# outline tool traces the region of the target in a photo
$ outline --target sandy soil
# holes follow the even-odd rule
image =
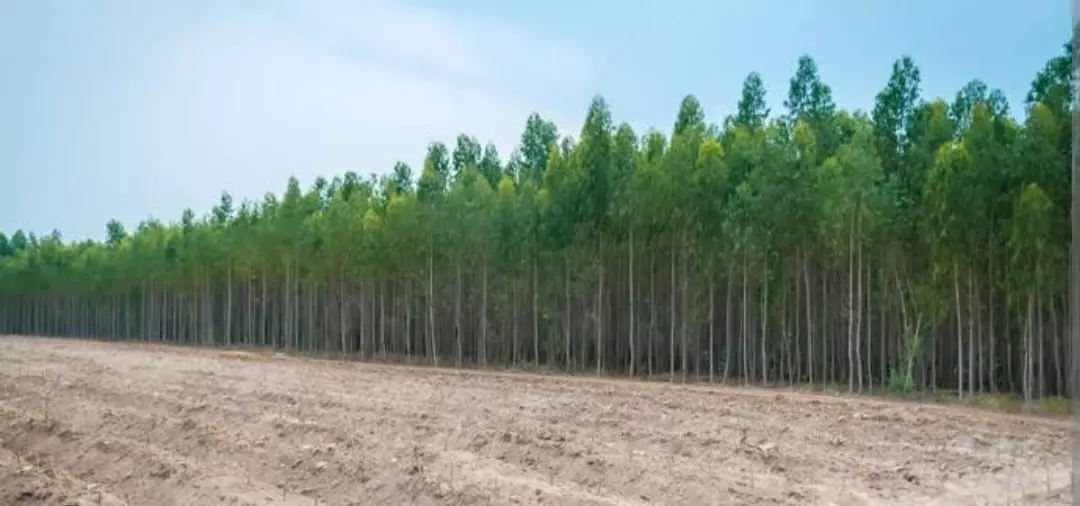
[[[610,505],[683,504],[941,504],[1068,504],[1068,422],[948,407],[775,391],[482,372],[464,372],[305,359],[260,352],[205,350],[147,345],[0,336],[0,505],[280,505],[587,504]]]

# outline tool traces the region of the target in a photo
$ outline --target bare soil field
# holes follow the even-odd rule
[[[0,336],[0,505],[287,505],[592,504],[603,505],[816,504],[859,505],[1069,504],[1069,422],[951,407],[760,389],[680,385],[490,372],[467,372],[300,358],[271,353]]]

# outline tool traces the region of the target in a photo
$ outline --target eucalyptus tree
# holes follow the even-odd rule
[[[581,184],[578,189],[579,229],[583,239],[592,245],[596,253],[594,258],[596,275],[595,301],[592,314],[595,330],[595,357],[597,375],[603,371],[603,315],[604,261],[607,253],[605,237],[610,226],[608,211],[612,193],[612,137],[614,129],[611,113],[605,100],[597,95],[591,102],[581,132],[581,139],[575,150],[577,163],[581,172]]]
[[[553,122],[543,119],[538,113],[531,113],[527,120],[521,139],[519,151],[521,158],[521,162],[519,168],[521,172],[517,175],[519,180],[527,180],[537,184],[542,180],[547,167],[551,149],[555,146],[559,138],[557,129]]]
[[[148,219],[131,228],[116,220],[105,225],[101,241],[66,242],[60,234],[0,234],[0,331],[157,340],[186,344],[265,346],[362,358],[422,357],[433,364],[521,365],[607,373],[694,375],[777,384],[847,382],[851,391],[887,382],[904,392],[917,387],[1026,392],[1028,397],[1064,394],[1065,245],[1069,239],[1069,59],[1058,54],[1034,78],[1019,124],[1001,93],[974,79],[948,99],[922,100],[920,71],[908,56],[897,60],[869,115],[838,109],[811,56],[800,57],[781,109],[772,113],[760,74],[747,75],[733,114],[718,125],[706,125],[704,108],[692,94],[683,98],[670,130],[647,129],[640,137],[597,96],[591,101],[578,137],[561,136],[553,123],[536,113],[528,117],[518,146],[503,161],[494,146],[464,132],[446,144],[433,139],[417,172],[402,161],[364,178],[354,173],[314,181],[307,189],[291,177],[280,194],[234,203],[228,192],[205,213],[186,209],[175,221]]]
[[[637,358],[636,338],[638,297],[635,288],[635,229],[638,225],[637,220],[636,205],[640,197],[638,176],[639,150],[637,136],[629,124],[623,123],[618,126],[613,138],[611,171],[612,189],[611,204],[608,209],[611,237],[617,243],[626,242],[627,264],[626,276],[627,294],[625,305],[628,310],[626,327],[628,351],[629,355],[627,365],[628,374],[634,377]]]
[[[1042,332],[1041,310],[1047,292],[1049,267],[1058,253],[1052,240],[1051,221],[1052,203],[1037,183],[1029,183],[1016,200],[1009,240],[1010,258],[1013,265],[1014,284],[1024,321],[1022,345],[1023,353],[1022,393],[1026,402],[1030,403],[1033,397],[1036,381],[1034,368],[1038,367],[1043,375]]]
[[[726,238],[723,217],[727,200],[727,169],[724,151],[718,140],[707,137],[699,146],[696,161],[696,166],[691,188],[695,190],[690,199],[695,205],[693,222],[697,224],[702,261],[704,266],[707,288],[708,360],[708,374],[710,382],[713,381],[716,370],[716,289],[717,278],[721,272],[726,272],[730,284],[732,268],[725,269],[725,265],[733,265],[725,246]]]

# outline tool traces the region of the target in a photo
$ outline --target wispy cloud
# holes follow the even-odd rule
[[[449,11],[392,0],[312,0],[288,4],[285,10],[313,36],[330,47],[348,54],[359,54],[398,66],[417,66],[453,77],[474,80],[527,79],[562,88],[580,88],[586,85],[588,78],[588,65],[583,53],[571,45],[539,33],[528,33],[521,27],[486,19],[475,19],[456,15]]]
[[[355,4],[331,0],[290,3],[289,16],[227,17],[209,19],[173,42],[165,58],[169,63],[151,100],[150,125],[151,164],[175,186],[184,184],[195,171],[203,183],[213,181],[225,188],[251,189],[257,181],[279,187],[289,173],[303,176],[348,170],[387,171],[398,158],[418,165],[429,140],[452,141],[458,133],[469,133],[496,144],[505,157],[516,144],[527,113],[538,108],[572,131],[582,104],[544,108],[541,98],[515,85],[515,80],[542,76],[555,57],[584,62],[583,55],[570,49],[552,49],[547,43],[491,26],[482,29],[441,11],[382,1],[367,1]],[[545,84],[573,93],[584,76]],[[200,188],[190,189],[204,200],[208,195]]]
[[[399,158],[419,169],[428,142],[439,139],[451,144],[459,132],[495,143],[505,158],[517,144],[527,115],[536,109],[568,131],[576,131],[588,96],[588,65],[584,54],[569,44],[561,44],[493,22],[464,18],[447,11],[386,0],[288,0],[274,7],[200,7],[197,12],[159,32],[142,29],[137,50],[129,36],[118,46],[108,73],[88,73],[83,83],[81,117],[69,123],[81,127],[60,157],[26,162],[58,171],[75,159],[80,163],[80,178],[102,187],[101,193],[73,187],[63,209],[16,218],[44,231],[59,225],[73,237],[98,235],[106,220],[115,217],[131,225],[149,215],[174,220],[185,206],[205,212],[225,189],[239,198],[257,198],[267,191],[281,191],[287,177],[296,174],[305,185],[318,175],[329,176],[349,170],[386,173]],[[92,30],[111,30],[119,27],[96,26]]]

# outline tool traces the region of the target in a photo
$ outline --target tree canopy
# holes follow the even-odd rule
[[[781,108],[770,109],[760,74],[746,76],[734,116],[711,122],[694,95],[680,101],[671,130],[633,131],[599,95],[589,103],[581,130],[572,137],[536,112],[526,119],[519,145],[507,158],[469,134],[429,144],[422,168],[399,162],[380,175],[319,178],[306,190],[292,177],[281,193],[236,202],[228,192],[204,215],[186,209],[176,222],[145,221],[130,229],[114,219],[105,225],[105,241],[65,242],[58,231],[42,237],[19,229],[0,236],[0,332],[234,346],[263,346],[352,357],[587,370],[608,374],[695,376],[767,383],[845,384],[851,389],[950,389],[962,396],[1004,390],[1032,397],[1067,394],[1065,322],[1070,165],[1069,56],[1052,57],[1034,78],[1018,122],[1001,92],[974,78],[949,100],[922,96],[920,69],[911,57],[900,57],[869,112],[840,110],[811,56],[800,57]]]

